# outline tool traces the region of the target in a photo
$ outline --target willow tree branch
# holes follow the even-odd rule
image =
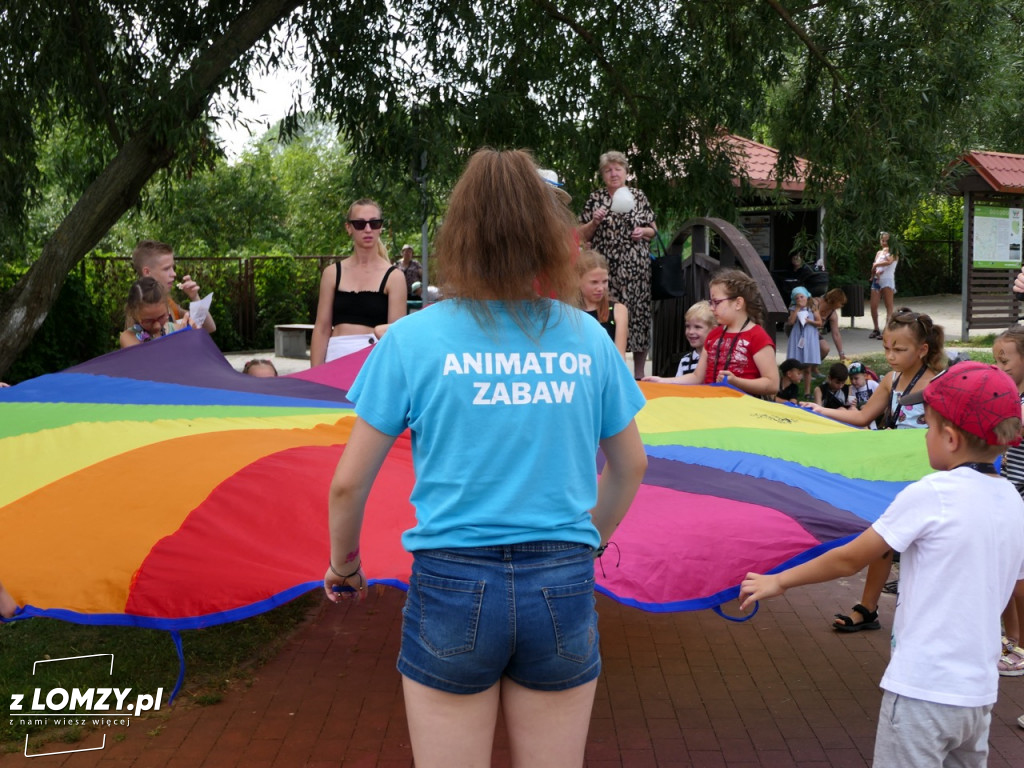
[[[843,75],[801,26],[796,23],[786,8],[777,0],[767,0],[768,4],[774,9],[784,22],[797,36],[804,44],[813,57],[819,60],[831,74],[834,79],[841,87],[847,84]]]
[[[594,58],[598,65],[610,75],[615,86],[630,103],[635,107],[637,103],[637,96],[626,84],[625,80],[607,57],[600,42],[592,32],[575,19],[558,10],[551,0],[534,0],[534,4],[550,17],[568,27],[594,51]]]

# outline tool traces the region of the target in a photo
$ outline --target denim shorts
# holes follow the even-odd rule
[[[397,668],[404,676],[429,687],[460,695],[484,692],[505,676],[526,688],[553,692],[580,686],[598,677],[601,667],[594,589],[593,548],[582,544],[552,541],[542,541],[503,546],[416,551],[414,557],[407,600],[403,613],[402,643]]]

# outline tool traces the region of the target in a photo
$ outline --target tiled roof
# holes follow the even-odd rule
[[[763,189],[774,189],[779,185],[784,192],[804,192],[808,161],[798,157],[796,161],[797,177],[783,179],[781,185],[776,184],[775,169],[779,154],[778,150],[734,134],[728,134],[723,138],[736,155],[745,172],[751,186]],[[740,181],[737,179],[733,182],[738,186]]]
[[[981,151],[972,151],[963,156],[963,160],[967,163],[997,192],[1017,193],[1024,192],[1024,155],[1005,153]]]

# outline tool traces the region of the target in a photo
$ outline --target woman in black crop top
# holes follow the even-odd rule
[[[327,267],[322,274],[318,305],[311,343],[311,366],[316,366],[363,349],[372,344],[387,330],[388,325],[406,314],[406,284],[403,274],[390,264],[380,238],[381,227],[383,222],[379,205],[370,199],[361,199],[352,204],[346,218],[346,230],[353,241],[354,251],[351,257]]]

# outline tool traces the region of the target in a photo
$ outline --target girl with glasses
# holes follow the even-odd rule
[[[177,321],[171,319],[167,301],[167,289],[154,278],[146,276],[139,279],[131,286],[125,305],[126,324],[127,328],[119,336],[119,346],[124,348],[141,344],[191,326],[190,316],[187,312]]]
[[[406,281],[401,271],[391,264],[380,236],[383,223],[380,206],[372,200],[360,199],[350,206],[345,222],[346,231],[353,241],[353,255],[326,268],[322,274],[317,311],[311,342],[311,366],[316,366],[365,349],[376,342],[393,322],[406,314]]]
[[[394,326],[379,343],[348,392],[358,416],[334,476],[329,497],[330,557],[323,584],[328,599],[363,598],[374,563],[362,563],[359,539],[365,504],[380,467],[397,437],[410,429],[415,482],[411,497],[417,520],[401,541],[413,556],[398,662],[415,765],[489,767],[499,710],[515,765],[543,768],[582,766],[601,659],[594,590],[594,559],[629,508],[646,468],[646,455],[633,417],[645,400],[605,329],[568,303],[578,292],[572,214],[551,195],[527,152],[483,149],[475,153],[454,189],[436,247],[439,268],[454,298],[431,305]],[[607,461],[598,480],[594,462],[599,445]]]
[[[776,365],[774,344],[771,338],[759,324],[763,316],[762,305],[756,282],[744,272],[732,268],[715,273],[709,285],[710,296],[709,303],[718,325],[707,336],[695,372],[671,378],[645,377],[645,381],[682,384],[705,384],[726,383],[751,395],[774,397],[779,390],[779,373]]]

